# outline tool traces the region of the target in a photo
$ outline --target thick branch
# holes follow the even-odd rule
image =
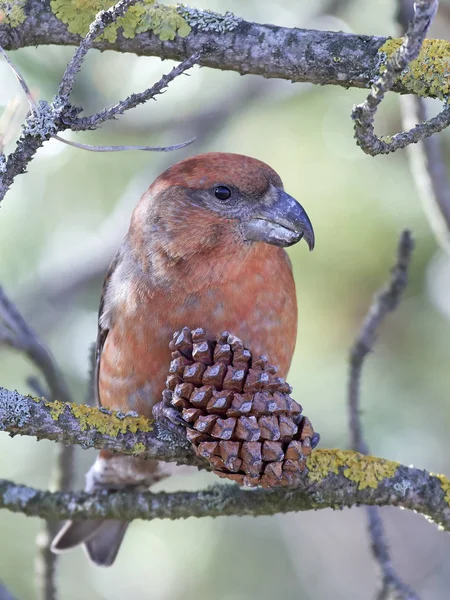
[[[332,507],[354,506],[360,504],[381,506],[386,505],[402,506],[423,514],[450,532],[450,480],[379,458],[367,457],[352,451],[328,450],[315,450],[307,462],[308,469],[297,488],[250,491],[236,487],[225,486],[199,492],[179,492],[171,494],[131,493],[103,493],[91,495],[84,493],[54,493],[38,491],[6,481],[0,481],[0,507],[30,515],[55,518],[117,518],[122,520],[164,518],[178,518],[248,514],[257,515]],[[125,454],[200,466],[205,466],[194,454],[188,443],[181,434],[161,422],[151,422],[142,417],[127,416],[94,408],[35,399],[0,388],[0,429],[13,434],[34,435],[41,439],[57,440],[80,445],[86,448],[104,448]]]
[[[450,482],[423,471],[351,452],[316,450],[308,462],[309,473],[305,474],[297,488],[255,489],[250,491],[236,486],[218,485],[204,491],[167,493],[135,492],[102,492],[90,495],[84,492],[74,493],[53,493],[36,490],[0,479],[0,507],[31,516],[49,517],[63,519],[98,518],[112,518],[126,521],[137,519],[151,520],[157,518],[175,519],[193,517],[240,515],[269,515],[294,511],[304,511],[313,509],[350,507],[358,505],[399,506],[410,509],[425,515],[446,530],[450,532],[450,508],[442,486],[450,486]],[[375,487],[366,487],[377,469],[379,481],[372,482]]]
[[[198,17],[191,20],[192,32],[185,38],[176,37],[173,41],[161,41],[156,35],[146,32],[128,40],[120,35],[114,43],[96,40],[91,46],[103,50],[109,49],[147,56],[157,56],[181,61],[200,51],[208,50],[199,60],[199,64],[217,69],[237,71],[242,74],[257,74],[269,78],[287,79],[296,82],[311,82],[317,84],[329,84],[351,87],[368,88],[377,77],[386,59],[400,45],[400,41],[381,37],[281,27],[248,22],[241,19],[230,31],[224,31],[216,32],[202,29],[202,11],[195,11]],[[48,0],[28,0],[27,5],[27,18],[22,24],[14,28],[4,23],[0,24],[0,45],[9,50],[46,44],[78,46],[83,38],[67,31],[66,27],[51,11]],[[392,89],[397,92],[444,98],[449,93],[448,64],[450,53],[450,42],[433,40],[426,44],[413,68],[398,79]]]
[[[204,462],[195,457],[189,442],[179,433],[170,429],[168,423],[157,421],[151,421],[144,418],[87,406],[33,398],[0,387],[0,431],[5,431],[13,435],[28,435],[60,442],[79,445],[86,449],[90,448],[105,449],[123,454],[138,455],[143,458],[156,459],[200,466],[206,466]]]

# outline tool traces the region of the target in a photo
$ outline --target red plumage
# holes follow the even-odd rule
[[[312,249],[314,239],[311,224],[302,207],[284,192],[280,178],[269,166],[255,159],[235,154],[212,153],[194,157],[176,164],[157,178],[140,200],[132,216],[130,228],[110,267],[104,286],[100,308],[96,377],[99,405],[125,412],[132,410],[151,418],[153,406],[160,401],[170,359],[169,343],[173,332],[186,325],[191,328],[202,327],[212,335],[227,330],[239,336],[254,354],[269,353],[270,363],[278,365],[280,377],[286,377],[294,350],[297,325],[297,303],[290,261],[282,246],[292,245],[304,236]],[[102,452],[87,476],[87,490],[138,485],[149,486],[160,478],[156,463]],[[112,565],[125,530],[125,524],[112,521],[95,521],[91,527],[69,522],[55,540],[52,548],[59,552],[83,541],[96,564]]]

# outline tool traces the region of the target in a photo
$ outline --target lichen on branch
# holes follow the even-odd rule
[[[400,464],[393,461],[371,456],[365,456],[356,452],[322,449],[319,451],[314,451],[307,462],[308,472],[308,477],[310,481],[320,481],[331,473],[338,474],[341,472],[344,477],[358,484],[358,489],[361,490],[368,488],[376,489],[381,481],[394,476]]]
[[[136,519],[151,520],[157,518],[173,519],[210,516],[249,515],[254,516],[329,508],[338,509],[360,505],[379,506],[393,505],[410,509],[422,514],[445,530],[450,532],[450,508],[443,488],[449,486],[448,480],[417,469],[396,464],[392,475],[382,476],[380,471],[377,487],[361,485],[363,478],[352,479],[345,475],[346,465],[359,463],[364,472],[369,460],[390,466],[389,461],[358,455],[352,451],[316,450],[309,462],[309,474],[305,472],[297,487],[247,490],[236,485],[216,485],[209,489],[191,492],[156,493],[131,491],[87,493],[83,492],[66,493],[41,491],[0,479],[0,507],[11,511],[44,518],[72,519],[95,518],[112,518],[129,521]],[[371,468],[367,480],[373,483]],[[324,466],[332,461],[329,470]]]
[[[25,21],[26,17],[24,9],[27,0],[0,0],[0,26],[3,22],[3,24],[9,25],[14,28],[18,26]]]
[[[251,491],[235,486],[217,486],[211,490],[170,494],[134,493],[103,493],[92,495],[81,493],[55,493],[38,491],[6,481],[0,481],[0,507],[34,516],[58,518],[119,518],[124,520],[162,518],[179,518],[241,514],[257,515],[331,507],[338,508],[362,504],[380,506],[389,505],[400,506],[422,513],[450,532],[450,481],[443,475],[435,475],[381,458],[367,456],[351,451],[326,449],[313,451],[297,486],[267,490],[258,489]],[[147,420],[143,417],[68,403],[35,398],[0,388],[0,429],[13,435],[26,435],[80,445],[84,448],[104,448],[115,452],[166,461],[171,461],[207,468],[208,464],[195,455],[185,437],[178,430],[163,422]]]
[[[432,97],[444,100],[450,93],[450,45],[448,41],[439,39],[425,39],[418,57],[413,61],[409,65],[400,76],[397,81],[412,93],[422,97]],[[385,62],[402,44],[402,38],[389,39],[379,48],[379,52],[382,57],[381,72],[383,71]]]
[[[68,444],[76,444],[86,448],[104,449],[130,455],[138,455],[144,458],[161,459],[204,466],[205,462],[194,457],[189,442],[177,432],[172,432],[166,423],[152,421],[133,413],[128,414],[55,400],[51,402],[45,399],[22,395],[14,391],[10,391],[0,387],[0,431],[5,431],[13,435],[30,435],[38,438],[58,441]]]
[[[222,15],[182,5],[173,6],[154,4],[153,0],[138,6],[147,12],[136,16],[137,6],[129,11],[128,21],[122,21],[123,35],[117,36],[117,27],[106,38],[94,40],[93,47],[103,50],[109,49],[144,56],[158,56],[180,61],[208,47],[199,62],[202,66],[299,82],[336,85],[347,87],[370,88],[384,66],[387,58],[401,43],[401,39],[284,27],[247,21],[229,13]],[[53,10],[49,3],[38,0],[28,0],[26,20],[14,26],[7,20],[0,21],[0,43],[6,50],[45,44],[79,46],[81,26],[84,32],[89,25],[88,20],[80,24],[82,10],[71,13],[72,1],[76,4],[82,0],[53,0]],[[393,86],[393,91],[442,98],[448,91],[448,77],[450,58],[450,42],[429,39],[411,69],[400,76]],[[112,5],[112,0],[85,0],[86,4],[104,1]],[[135,25],[144,35],[134,32]]]
[[[151,31],[163,41],[173,40],[177,34],[182,38],[187,36],[192,29],[175,7],[157,3],[153,0],[141,0],[141,2],[129,8],[125,15],[117,19],[117,21],[108,26],[99,38],[114,43],[117,38],[117,33],[120,28],[125,38],[133,38],[139,33]],[[87,34],[90,26],[99,11],[109,9],[115,4],[115,0],[51,0],[50,5],[55,14],[67,27],[69,32],[83,36]]]

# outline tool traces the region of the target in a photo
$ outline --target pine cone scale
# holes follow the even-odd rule
[[[240,339],[226,332],[219,335],[215,341],[209,338],[204,330],[200,328],[190,331],[187,327],[173,335],[170,346],[172,357],[166,384],[165,401],[178,411],[187,425],[186,434],[197,454],[210,462],[215,474],[232,480],[240,485],[270,487],[295,484],[306,465],[306,460],[319,440],[319,435],[315,433],[310,420],[302,414],[302,408],[291,396],[291,387],[282,379],[276,376],[276,368],[270,365],[266,356],[253,356]]]

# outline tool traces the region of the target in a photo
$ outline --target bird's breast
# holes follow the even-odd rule
[[[248,348],[255,354],[267,354],[271,363],[278,366],[280,376],[286,377],[294,350],[297,325],[297,307],[293,277],[287,256],[281,248],[260,244],[261,250],[245,263],[236,263],[235,268],[231,257],[227,276],[214,280],[208,285],[190,285],[188,281],[176,281],[171,287],[145,286],[142,282],[130,281],[129,292],[115,308],[113,322],[106,340],[101,359],[99,377],[99,392],[102,405],[119,410],[133,410],[150,417],[152,406],[160,400],[170,360],[168,345],[174,331],[184,326],[192,328],[203,327],[213,336],[226,330],[241,337]]]

